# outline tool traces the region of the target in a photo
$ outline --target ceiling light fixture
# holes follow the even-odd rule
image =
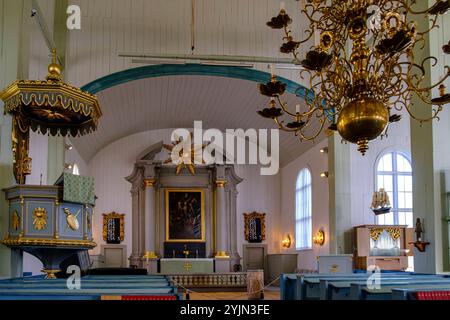
[[[265,118],[273,119],[280,130],[294,133],[301,140],[315,140],[326,127],[330,131],[337,131],[344,140],[358,145],[358,150],[364,155],[368,148],[368,142],[386,134],[389,124],[400,120],[401,116],[394,111],[404,108],[415,119],[421,122],[436,119],[444,104],[450,102],[450,94],[446,93],[443,83],[450,75],[450,66],[444,66],[445,72],[440,81],[432,85],[426,84],[425,63],[436,64],[438,58],[428,57],[418,62],[414,55],[414,50],[420,49],[426,42],[426,38],[431,30],[438,28],[437,22],[439,15],[446,13],[450,7],[450,1],[439,0],[431,8],[424,8],[423,1],[409,0],[381,0],[377,1],[361,0],[350,1],[346,0],[308,0],[301,12],[306,18],[309,24],[305,39],[296,42],[289,27],[292,21],[282,5],[278,16],[272,18],[267,24],[271,28],[284,30],[284,41],[280,49],[281,53],[292,54],[295,64],[300,64],[306,69],[300,71],[301,79],[308,79],[310,88],[303,99],[307,108],[293,110],[280,98],[286,91],[286,84],[279,82],[272,70],[270,82],[259,85],[260,94],[270,97],[269,107],[257,112]],[[429,117],[419,118],[415,115],[409,102],[414,94],[425,103],[434,106]],[[315,37],[316,43],[303,59],[299,55],[299,47]],[[430,27],[419,28],[415,21],[430,20]],[[431,99],[428,94],[435,88],[439,88],[439,97]],[[318,120],[319,124],[318,129],[311,125]],[[350,51],[348,44],[352,44]]]

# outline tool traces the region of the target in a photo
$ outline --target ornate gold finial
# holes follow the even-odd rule
[[[368,144],[368,140],[366,139],[362,139],[357,142],[357,146],[358,146],[357,150],[364,156],[368,149],[369,149]]]
[[[47,80],[56,81],[60,81],[62,80],[61,75],[61,66],[58,64],[57,59],[57,53],[55,48],[53,49],[52,50],[52,62],[48,67],[48,74],[46,78]]]

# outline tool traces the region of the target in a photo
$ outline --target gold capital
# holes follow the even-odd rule
[[[225,186],[227,182],[227,180],[216,180],[215,183],[218,188],[222,188],[225,187]]]
[[[146,179],[145,178],[144,183],[146,187],[150,187],[154,185],[156,181],[156,179]]]

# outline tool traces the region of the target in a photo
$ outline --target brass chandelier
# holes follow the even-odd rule
[[[432,30],[439,27],[437,23],[438,16],[447,12],[450,8],[450,0],[437,2],[430,8],[421,11],[414,9],[417,0],[307,0],[302,13],[309,23],[309,29],[305,31],[306,37],[300,41],[295,41],[289,26],[292,22],[284,8],[266,24],[271,28],[284,30],[284,36],[280,52],[293,55],[294,63],[299,64],[303,67],[300,73],[301,78],[309,82],[310,91],[304,95],[305,108],[297,105],[295,111],[289,109],[286,103],[281,98],[286,89],[286,84],[279,82],[273,72],[269,83],[259,85],[260,94],[270,97],[269,107],[257,112],[263,117],[273,119],[280,130],[292,132],[302,140],[315,140],[325,128],[337,131],[344,140],[358,145],[358,150],[364,155],[368,148],[369,141],[386,134],[389,124],[400,120],[401,116],[394,112],[405,108],[411,117],[421,122],[428,121],[436,118],[443,105],[450,101],[450,94],[446,94],[443,83],[450,75],[450,66],[444,66],[445,73],[439,82],[432,85],[426,85],[425,63],[435,65],[438,59],[429,56],[421,61],[415,61],[414,50],[424,48],[426,35]],[[414,93],[422,102],[433,106],[431,117],[424,119],[415,116],[412,111],[411,98]],[[316,33],[320,35],[319,40],[306,55],[305,60],[299,57],[299,47],[314,37]],[[429,19],[430,27],[426,30],[419,30],[416,23],[417,19]],[[440,96],[432,99],[429,92],[434,88],[439,88]],[[312,126],[314,118],[318,120],[318,128]],[[287,123],[281,118],[290,117],[292,121]],[[449,50],[444,46],[443,51],[448,54]]]

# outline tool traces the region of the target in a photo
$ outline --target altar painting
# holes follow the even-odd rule
[[[171,189],[166,191],[166,241],[200,242],[205,240],[204,229],[204,196],[202,190]]]

